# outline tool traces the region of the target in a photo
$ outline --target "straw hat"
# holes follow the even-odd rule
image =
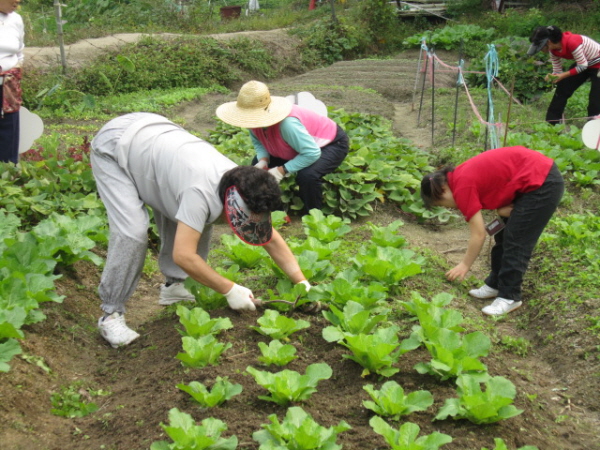
[[[228,124],[244,128],[257,128],[268,127],[281,121],[288,116],[292,108],[292,103],[283,97],[271,96],[268,88],[264,83],[252,80],[243,85],[239,92],[236,102],[231,102],[220,105],[216,111],[216,115],[223,121]]]

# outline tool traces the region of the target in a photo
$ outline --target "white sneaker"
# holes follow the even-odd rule
[[[165,306],[173,304],[182,301],[196,301],[195,296],[185,289],[183,282],[176,282],[167,287],[165,284],[161,285],[160,290],[159,304]]]
[[[493,301],[493,303],[483,308],[482,311],[485,314],[494,316],[506,314],[517,309],[522,306],[522,302],[518,301],[510,300],[499,297]]]
[[[98,327],[103,338],[108,341],[113,348],[116,348],[127,345],[140,336],[137,332],[129,328],[126,324],[124,316],[118,312],[115,312],[110,315],[105,317],[101,317],[98,322]]]
[[[473,289],[469,291],[469,295],[476,298],[481,299],[496,298],[499,292],[497,289],[492,288],[485,284],[477,289]]]

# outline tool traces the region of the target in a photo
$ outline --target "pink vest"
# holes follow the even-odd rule
[[[314,140],[318,147],[322,148],[333,141],[337,133],[337,124],[332,120],[305,108],[294,105],[288,117],[294,117],[300,120]],[[298,152],[293,148],[282,138],[279,127],[281,122],[266,128],[256,128],[250,130],[265,148],[270,155],[286,160],[290,160],[297,156]]]

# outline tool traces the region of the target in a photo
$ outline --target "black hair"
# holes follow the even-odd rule
[[[266,171],[252,166],[238,166],[226,172],[221,179],[218,190],[220,199],[224,203],[225,195],[228,188],[234,185],[252,212],[258,213],[269,212],[276,210],[283,210],[283,203],[281,199],[282,194],[279,185],[274,176],[270,174]]]
[[[557,27],[553,25],[548,26],[539,26],[535,28],[530,38],[530,42],[536,44],[540,42],[545,39],[547,39],[554,43],[559,43],[562,39],[562,31]]]
[[[441,199],[444,192],[444,188],[447,184],[447,173],[454,171],[454,166],[446,166],[428,175],[425,175],[421,182],[421,197],[427,207],[431,207],[435,202]]]

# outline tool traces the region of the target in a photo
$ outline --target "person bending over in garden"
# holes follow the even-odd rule
[[[563,32],[556,26],[540,26],[535,29],[530,39],[531,45],[527,53],[530,56],[540,51],[549,52],[553,70],[552,74],[547,75],[545,79],[556,85],[556,89],[546,114],[546,121],[553,125],[561,120],[565,108],[569,99],[578,88],[589,79],[591,83],[588,104],[588,117],[592,118],[600,114],[600,80],[599,76],[600,62],[600,44],[586,36],[571,33],[567,31]],[[567,71],[563,70],[563,59],[575,61]]]
[[[491,254],[491,271],[482,287],[469,291],[470,296],[481,299],[494,299],[492,303],[481,310],[488,315],[501,315],[512,311],[522,306],[521,285],[534,248],[541,234],[557,207],[564,191],[564,181],[554,161],[539,152],[520,146],[488,150],[455,167],[448,166],[424,177],[421,183],[421,195],[426,205],[457,208],[464,216],[469,225],[470,233],[467,250],[460,263],[446,273],[447,279],[451,281],[464,279],[481,250],[487,234],[482,210],[496,210],[505,227],[494,235],[495,241]]]
[[[166,305],[195,298],[182,286],[188,276],[225,296],[230,307],[237,310],[254,310],[259,301],[254,298],[252,291],[223,277],[207,264],[212,225],[225,219],[236,235],[249,244],[263,246],[275,262],[292,281],[310,286],[291,251],[279,233],[272,228],[270,212],[282,207],[280,187],[274,178],[266,172],[251,166],[238,166],[206,142],[194,136],[164,117],[149,113],[132,113],[110,120],[92,140],[91,163],[99,194],[106,207],[109,222],[110,236],[106,263],[98,289],[104,313],[98,323],[101,334],[113,347],[127,345],[140,335],[127,326],[124,317],[126,303],[134,291],[141,275],[146,254],[149,217],[146,205],[152,208],[161,241],[158,265],[166,280],[160,291],[159,304]]]
[[[223,104],[217,108],[216,115],[224,122],[234,126],[248,128],[256,153],[252,163],[257,167],[268,171],[279,182],[288,174],[295,174],[299,190],[299,195],[304,204],[303,214],[307,214],[312,209],[322,209],[323,204],[322,191],[323,177],[339,167],[347,155],[349,148],[349,140],[344,130],[332,120],[309,109],[294,105],[284,97],[271,96],[268,87],[263,83],[256,81],[248,81],[240,90],[236,101]]]

